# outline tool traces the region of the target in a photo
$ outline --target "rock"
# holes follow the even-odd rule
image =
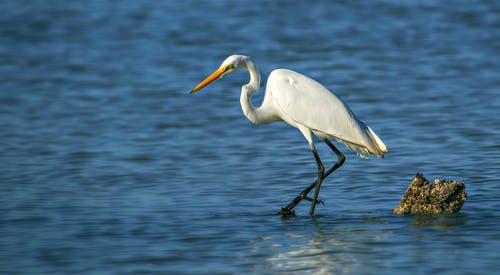
[[[399,207],[393,208],[393,214],[425,214],[432,215],[444,213],[455,213],[459,211],[466,199],[465,186],[463,181],[443,180],[436,179],[433,184],[429,183],[420,173],[417,173],[401,199]]]

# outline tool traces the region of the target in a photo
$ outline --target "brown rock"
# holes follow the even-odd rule
[[[436,179],[433,184],[429,183],[420,173],[417,173],[401,199],[399,207],[393,208],[393,214],[427,214],[432,215],[444,213],[455,213],[459,211],[466,199],[465,186],[463,181],[443,180]]]

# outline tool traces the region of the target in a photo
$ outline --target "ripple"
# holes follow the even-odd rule
[[[499,55],[498,5],[483,0],[445,6],[435,1],[408,3],[394,1],[323,3],[298,2],[291,5],[270,2],[247,5],[232,1],[212,1],[194,4],[189,0],[181,2],[135,2],[121,3],[94,1],[50,5],[12,1],[0,3],[4,15],[0,20],[0,88],[0,177],[1,241],[4,252],[0,258],[0,273],[286,273],[395,273],[400,271],[486,273],[497,266],[499,219],[492,209],[498,209],[498,136],[498,62],[491,58]],[[321,81],[345,100],[355,113],[383,138],[390,150],[385,159],[362,160],[339,144],[347,159],[341,168],[325,180],[319,196],[326,204],[318,206],[316,217],[307,217],[308,201],[298,205],[296,218],[280,219],[275,213],[316,177],[315,161],[301,133],[283,123],[256,126],[245,120],[238,102],[241,85],[249,77],[241,71],[221,80],[192,97],[186,93],[230,53],[250,54],[265,77],[274,69],[282,67],[301,71]],[[390,213],[416,172],[439,178],[464,179],[469,197],[459,215],[434,217],[394,216]],[[331,151],[319,142],[317,147],[326,165],[334,161]],[[257,105],[262,98],[262,91],[254,98]]]

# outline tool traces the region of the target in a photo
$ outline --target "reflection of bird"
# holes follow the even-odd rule
[[[343,164],[345,157],[329,140],[331,138],[335,139],[355,151],[361,156],[366,158],[371,154],[381,157],[388,150],[382,141],[370,128],[360,121],[343,101],[315,80],[291,70],[281,69],[274,70],[269,76],[263,101],[260,107],[253,106],[251,99],[252,95],[258,92],[260,84],[260,74],[255,65],[248,56],[232,55],[226,59],[218,69],[195,87],[191,92],[191,94],[196,92],[205,86],[239,69],[246,69],[250,74],[250,82],[242,86],[240,101],[243,112],[250,121],[256,124],[266,124],[281,120],[299,129],[308,142],[317,163],[318,171],[318,178],[306,188],[288,205],[281,210],[281,215],[285,216],[294,215],[293,208],[304,199],[312,202],[309,214],[313,216],[316,203],[320,202],[318,196],[322,180]],[[337,154],[338,160],[329,170],[325,171],[313,141],[312,134],[321,139]],[[314,197],[310,198],[306,195],[315,187]]]

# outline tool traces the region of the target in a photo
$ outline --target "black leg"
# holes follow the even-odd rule
[[[319,155],[316,150],[312,150],[318,167],[318,176],[317,181],[315,187],[315,191],[314,196],[312,200],[311,207],[309,213],[310,216],[313,216],[319,193],[322,181],[324,177],[324,167],[319,156]]]
[[[329,170],[328,169],[324,175],[323,179],[325,178],[341,166],[342,166],[345,160],[345,156],[327,139],[324,139],[325,143],[330,147],[332,151],[334,151],[338,158],[338,160]]]
[[[283,216],[289,216],[294,214],[293,209],[295,207],[304,199],[309,200],[315,205],[316,203],[321,201],[317,199],[317,195],[315,193],[315,199],[310,199],[307,195],[313,188],[317,186],[319,180],[316,180],[308,186],[296,197],[285,207],[281,210],[279,214]],[[322,174],[321,180],[325,179],[329,175],[343,164],[345,160],[345,156],[328,140],[326,138],[325,142],[338,157],[338,161],[329,169]],[[316,191],[319,195],[319,189],[318,187]],[[315,209],[311,206],[313,213]],[[315,156],[316,159],[317,152]],[[319,159],[319,155],[317,158]],[[318,169],[319,171],[319,166]]]

